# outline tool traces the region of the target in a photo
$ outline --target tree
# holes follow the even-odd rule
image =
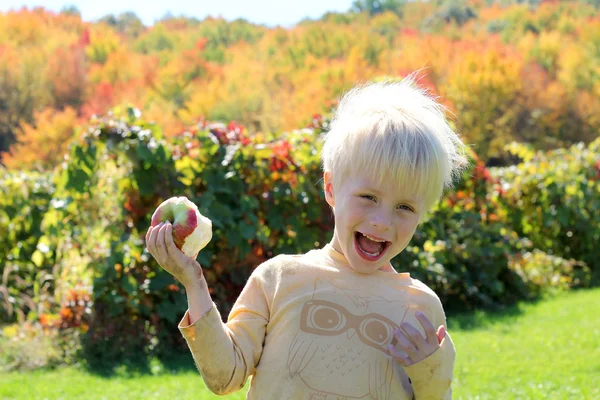
[[[72,15],[81,17],[81,14],[79,9],[74,5],[67,5],[62,8],[60,12],[62,14]]]
[[[359,12],[367,12],[371,15],[375,15],[381,13],[385,11],[390,11],[401,17],[403,16],[406,0],[355,0],[351,9],[352,11]]]
[[[74,136],[74,127],[83,122],[78,117],[75,109],[68,107],[61,112],[49,107],[40,112],[34,112],[34,124],[23,123],[20,130],[16,136],[16,141],[7,153],[3,154],[2,161],[8,169],[27,169],[50,170],[63,161],[69,145]]]
[[[120,14],[117,17],[113,14],[109,14],[101,18],[99,22],[102,22],[114,28],[119,32],[130,38],[136,39],[144,30],[144,26],[140,18],[132,11],[128,11]]]
[[[48,103],[49,95],[44,75],[39,72],[43,67],[44,57],[41,51],[31,50],[27,53],[21,52],[20,54],[15,50],[7,46],[0,46],[0,152],[6,151],[15,141],[21,122],[29,123],[33,121],[33,112]]]

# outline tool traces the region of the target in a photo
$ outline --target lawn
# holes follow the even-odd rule
[[[454,399],[600,399],[600,313],[598,309],[600,302],[600,288],[569,293],[536,303],[521,304],[502,313],[490,313],[480,312],[449,317],[449,329],[457,349],[457,359],[455,368]],[[89,374],[72,367],[51,371],[0,374],[0,399],[161,399],[166,398],[189,399],[221,399],[225,397],[214,396],[205,388],[189,356],[185,355],[177,368],[166,370],[158,363],[153,363],[151,373],[141,374],[119,369],[116,375],[110,378]],[[224,398],[232,399],[245,399],[246,390]]]

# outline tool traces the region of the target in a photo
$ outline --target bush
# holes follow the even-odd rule
[[[530,252],[526,252],[513,260],[510,267],[520,276],[527,285],[527,291],[530,296],[535,297],[548,293],[567,290],[574,288],[588,287],[590,284],[591,276],[589,267],[584,262],[573,260],[567,260],[560,257],[550,255],[537,249]]]
[[[489,199],[494,186],[488,171],[475,154],[470,153],[470,168],[465,172],[452,193],[446,195],[436,206],[432,213],[419,227],[412,241],[410,249],[400,254],[394,266],[400,271],[405,269],[432,288],[440,297],[445,307],[451,309],[494,308],[513,303],[528,296],[526,288],[521,279],[510,267],[509,260],[528,244],[499,222],[500,204]]]
[[[600,197],[600,137],[587,146],[578,144],[566,149],[557,149],[545,153],[540,151],[535,152],[525,145],[513,144],[508,147],[511,152],[521,157],[524,161],[512,167],[492,169],[491,174],[499,180],[503,195],[496,198],[507,210],[502,220],[521,236],[529,238],[533,242],[533,247],[558,257],[583,261],[591,268],[593,283],[600,284],[600,264],[597,247],[600,240]]]
[[[58,330],[44,325],[38,321],[31,320],[21,324],[13,324],[5,326],[0,332],[0,347],[2,351],[0,355],[0,372],[17,371],[28,371],[42,368],[51,369],[64,364],[77,364],[81,357],[80,331],[72,328]]]
[[[460,310],[479,308],[499,308],[523,299],[532,299],[555,289],[565,289],[575,287],[585,287],[590,285],[590,269],[584,262],[560,258],[535,248],[534,242],[511,228],[505,221],[511,213],[506,207],[507,195],[502,188],[502,181],[494,177],[477,156],[471,152],[471,167],[457,184],[455,190],[438,203],[431,215],[420,225],[409,247],[395,259],[395,268],[400,271],[408,271],[436,291],[446,308]]]
[[[49,173],[10,171],[0,168],[0,237],[2,241],[0,248],[0,323],[24,322],[29,312],[36,312],[52,302],[53,284],[53,264],[43,263],[43,254],[49,250],[48,243],[42,237],[41,223],[50,203],[55,189]]]
[[[93,312],[83,341],[84,353],[92,364],[122,357],[126,354],[166,356],[176,347],[186,346],[176,329],[176,324],[187,304],[182,286],[160,267],[145,249],[144,240],[153,210],[168,197],[184,195],[200,206],[200,211],[213,221],[213,239],[198,257],[203,267],[214,298],[226,315],[252,270],[260,263],[276,254],[304,252],[324,242],[332,227],[330,216],[318,185],[320,168],[314,130],[307,129],[276,135],[258,135],[249,139],[245,128],[234,123],[227,125],[201,122],[167,144],[158,126],[143,121],[135,110],[129,109],[93,121],[80,141],[73,143],[67,162],[56,171],[54,197],[43,222],[43,239],[50,241],[49,249],[41,263],[68,265],[63,256],[85,262],[88,270],[81,272],[81,280],[93,279]]]
[[[42,289],[55,291],[56,301],[32,312],[22,304],[18,305],[29,319],[58,332],[72,332],[78,345],[61,345],[61,354],[82,355],[92,369],[132,359],[166,358],[174,351],[184,351],[186,344],[175,326],[187,306],[183,286],[157,264],[145,248],[144,238],[153,212],[160,203],[171,196],[185,196],[198,205],[201,212],[213,221],[213,239],[199,255],[213,297],[225,317],[253,269],[274,255],[302,253],[327,243],[333,231],[332,213],[324,199],[320,184],[319,138],[329,125],[328,116],[315,115],[309,128],[282,133],[249,135],[245,128],[233,122],[226,125],[201,121],[167,142],[160,127],[144,120],[136,109],[114,109],[114,113],[92,120],[81,138],[72,144],[66,161],[54,171],[53,178],[35,198],[39,202],[36,212],[22,194],[22,188],[13,182],[2,199],[10,215],[1,225],[9,237],[22,236],[26,242],[19,262],[26,278],[13,280],[21,285],[23,298],[41,298]],[[410,272],[434,289],[448,308],[498,307],[545,292],[544,286],[565,288],[588,285],[587,264],[535,251],[535,233],[530,241],[518,230],[525,217],[518,219],[508,206],[513,195],[503,189],[504,182],[492,175],[473,153],[472,167],[420,226],[410,246],[393,261],[396,269]],[[57,278],[52,285],[35,283],[40,270]],[[1,248],[0,258],[13,251],[19,242],[12,238],[7,249]],[[536,191],[525,191],[526,196],[537,196]],[[7,222],[25,220],[25,226]]]

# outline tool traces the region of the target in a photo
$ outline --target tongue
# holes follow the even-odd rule
[[[360,234],[358,239],[358,243],[362,250],[366,251],[366,252],[374,254],[378,253],[382,250],[383,246],[383,242],[375,242]]]

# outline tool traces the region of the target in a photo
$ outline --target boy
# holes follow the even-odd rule
[[[416,86],[411,75],[400,82],[381,82],[354,88],[343,97],[326,136],[322,154],[325,196],[334,213],[335,229],[331,243],[302,255],[279,255],[263,263],[255,269],[233,307],[225,325],[211,298],[199,264],[179,251],[173,244],[170,223],[151,228],[146,235],[148,249],[162,266],[186,286],[189,307],[178,326],[208,387],[219,395],[240,390],[252,375],[248,399],[451,399],[451,384],[455,353],[452,341],[445,328],[446,320],[442,305],[434,292],[407,273],[397,273],[389,262],[407,246],[423,216],[441,196],[466,163],[460,152],[462,143],[446,122],[442,107]]]

